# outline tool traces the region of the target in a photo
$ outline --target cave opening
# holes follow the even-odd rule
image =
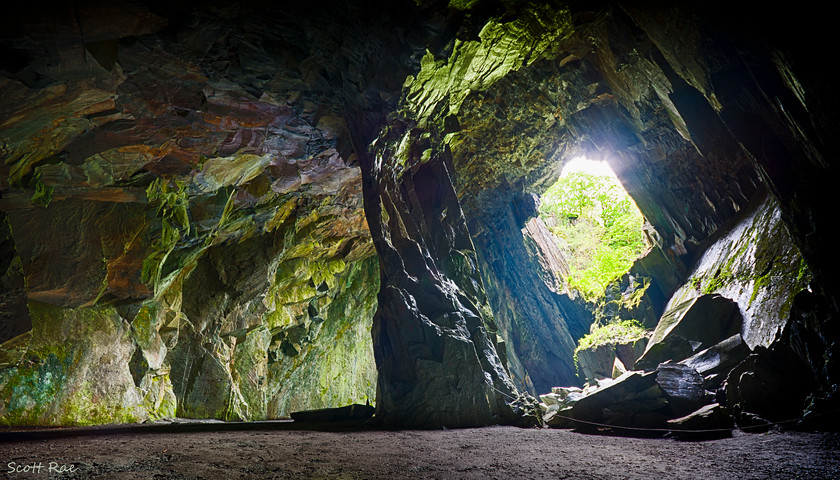
[[[539,216],[557,240],[559,249],[569,264],[559,274],[563,276],[567,286],[583,295],[590,301],[595,301],[604,294],[608,284],[628,272],[632,264],[651,247],[643,232],[645,220],[635,203],[626,191],[606,160],[594,160],[578,155],[565,163],[557,181],[546,190],[539,199]]]

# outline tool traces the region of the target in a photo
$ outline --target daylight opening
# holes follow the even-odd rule
[[[567,260],[569,272],[565,279],[568,287],[579,292],[590,301],[603,296],[607,285],[627,272],[635,261],[648,247],[642,229],[644,218],[634,202],[624,189],[606,161],[591,160],[584,157],[577,157],[567,162],[557,182],[542,194],[539,214],[556,238],[559,247]]]

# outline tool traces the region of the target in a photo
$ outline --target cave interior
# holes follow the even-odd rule
[[[137,1],[21,5],[3,18],[0,49],[0,426],[16,427],[118,424],[181,418],[244,421],[280,419],[297,412],[370,404],[376,425],[416,428],[504,425],[573,427],[573,418],[613,425],[689,428],[747,427],[792,420],[801,428],[838,427],[838,257],[833,240],[837,211],[830,193],[839,180],[836,167],[837,97],[827,73],[830,21],[806,5],[786,9],[728,2],[536,2],[505,0],[350,2],[172,2]],[[594,303],[567,288],[565,260],[537,214],[540,195],[557,180],[566,161],[580,155],[606,160],[642,213],[650,249]],[[576,347],[594,323],[634,319],[651,331],[641,342],[577,354]],[[625,370],[613,374],[617,357]]]

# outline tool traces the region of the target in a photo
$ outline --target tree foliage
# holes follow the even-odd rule
[[[628,271],[634,261],[646,248],[642,227],[644,219],[633,201],[614,177],[593,175],[581,172],[575,172],[563,176],[545,192],[541,200],[540,213],[558,239],[561,247],[569,261],[570,274],[566,280],[569,286],[583,293],[585,297],[592,299],[602,296],[608,284]]]

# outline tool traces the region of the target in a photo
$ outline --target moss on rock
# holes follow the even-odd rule
[[[81,425],[134,422],[148,418],[148,412],[143,407],[128,367],[135,346],[130,337],[127,324],[111,307],[65,309],[31,301],[29,307],[33,325],[30,342],[24,358],[15,366],[4,369],[0,382],[0,398],[6,399],[0,405],[0,422],[7,425]]]

